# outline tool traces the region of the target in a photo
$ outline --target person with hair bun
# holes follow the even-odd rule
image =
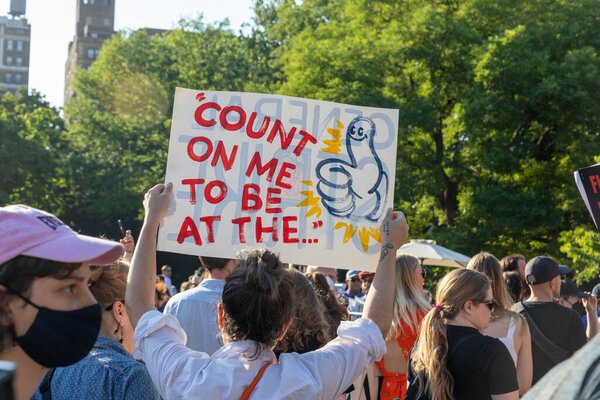
[[[406,399],[428,398],[437,400],[474,399],[513,400],[519,397],[517,377],[515,367],[508,350],[498,339],[481,334],[488,327],[494,304],[492,292],[488,278],[481,273],[467,269],[456,269],[448,274],[438,283],[436,297],[437,304],[427,314],[422,321],[418,340],[411,354],[409,370],[409,384]]]
[[[162,397],[169,399],[198,398],[227,399],[333,399],[346,390],[362,371],[385,353],[385,338],[391,323],[395,272],[394,268],[395,252],[408,238],[408,226],[403,214],[389,210],[382,222],[381,237],[381,252],[374,282],[365,305],[364,318],[342,324],[338,330],[338,336],[320,349],[302,354],[285,352],[276,360],[273,348],[286,334],[293,320],[295,295],[291,273],[280,262],[276,255],[266,250],[254,250],[226,279],[221,302],[218,307],[218,319],[225,345],[212,355],[191,350],[185,346],[185,334],[174,316],[159,313],[153,307],[153,283],[156,265],[156,236],[159,225],[167,211],[172,195],[172,184],[160,184],[149,190],[144,201],[146,213],[138,245],[134,254],[128,280],[129,285],[125,300],[135,329],[136,354],[143,359]]]
[[[92,267],[92,274],[89,289],[103,309],[99,335],[90,353],[82,360],[68,367],[54,369],[48,373],[32,399],[37,400],[51,399],[56,400],[84,399],[97,400],[110,398],[115,400],[144,399],[156,399],[160,398],[144,365],[130,356],[134,349],[133,330],[124,302],[127,282],[128,266],[125,261],[118,261],[110,265]]]
[[[519,392],[522,397],[531,387],[533,372],[533,365],[531,349],[531,337],[528,325],[524,317],[517,313],[511,311],[513,301],[504,280],[500,263],[492,254],[483,252],[472,257],[466,268],[482,273],[487,276],[490,281],[494,299],[496,303],[488,328],[482,332],[486,335],[497,338],[505,344],[516,366],[519,385]]]

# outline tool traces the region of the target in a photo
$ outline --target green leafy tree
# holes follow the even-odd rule
[[[0,204],[22,203],[60,213],[64,204],[61,193],[66,185],[61,173],[62,163],[65,153],[65,145],[61,137],[64,131],[62,120],[57,109],[50,106],[38,92],[27,94],[25,90],[20,90],[16,95],[6,92],[0,93],[0,149],[0,163],[3,167],[0,176]]]
[[[460,1],[306,1],[301,3],[281,0],[258,2],[258,22],[262,21],[268,37],[280,44],[277,55],[283,76],[279,93],[381,107],[400,108],[396,197],[399,207],[410,211],[412,235],[425,234],[454,249],[470,254],[485,250],[501,255],[518,251],[530,256],[545,253],[569,261],[560,250],[559,236],[587,220],[572,179],[572,170],[590,163],[598,148],[598,44],[600,28],[596,21],[600,5],[593,1],[511,0],[499,3],[488,0]]]
[[[115,219],[120,218],[129,225],[139,223],[141,216],[141,196],[147,188],[164,179],[174,92],[177,86],[196,89],[242,91],[246,90],[267,91],[271,78],[268,72],[269,53],[261,35],[254,36],[233,32],[226,23],[207,25],[200,19],[183,21],[179,29],[152,36],[144,30],[117,34],[105,43],[98,58],[89,70],[77,70],[75,82],[75,96],[65,109],[67,128],[66,138],[72,151],[69,157],[67,174],[70,184],[67,196],[70,204],[69,220],[91,232],[117,235]]]

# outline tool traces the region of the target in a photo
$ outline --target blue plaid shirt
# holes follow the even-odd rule
[[[99,336],[93,348],[87,356],[76,364],[66,367],[56,369],[51,382],[51,394],[52,400],[95,399],[123,399],[132,400],[161,399],[152,382],[145,365],[135,360],[125,349],[122,345],[115,340],[104,336]],[[42,400],[42,394],[37,390],[31,400]]]

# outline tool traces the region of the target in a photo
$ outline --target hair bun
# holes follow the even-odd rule
[[[257,290],[270,294],[271,298],[279,298],[279,284],[282,278],[283,268],[279,261],[278,257],[273,253],[264,249],[259,249],[251,252],[246,259],[244,265],[247,269],[246,279],[246,283]]]

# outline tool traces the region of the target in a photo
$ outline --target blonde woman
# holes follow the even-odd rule
[[[408,400],[420,398],[424,395],[429,398],[437,400],[472,399],[515,400],[519,397],[515,366],[507,349],[498,339],[483,335],[481,332],[487,329],[494,305],[491,287],[488,278],[483,274],[467,269],[458,269],[449,273],[439,282],[436,297],[437,304],[424,318],[421,324],[419,338],[411,355],[408,378],[410,383],[406,398]]]
[[[531,347],[531,339],[528,325],[526,321],[520,314],[510,311],[513,302],[503,278],[501,265],[495,257],[488,253],[479,253],[472,258],[466,268],[480,272],[487,276],[490,281],[493,294],[496,305],[490,321],[489,327],[482,332],[486,335],[496,337],[505,344],[516,366],[519,385],[519,392],[521,396],[532,386],[533,365]]]
[[[391,328],[386,338],[387,351],[384,357],[376,363],[383,378],[379,392],[381,400],[392,400],[396,398],[403,399],[406,394],[409,353],[418,336],[420,322],[431,307],[424,294],[424,283],[426,275],[425,271],[420,264],[418,259],[410,255],[401,255],[396,258],[396,274],[394,308]]]

